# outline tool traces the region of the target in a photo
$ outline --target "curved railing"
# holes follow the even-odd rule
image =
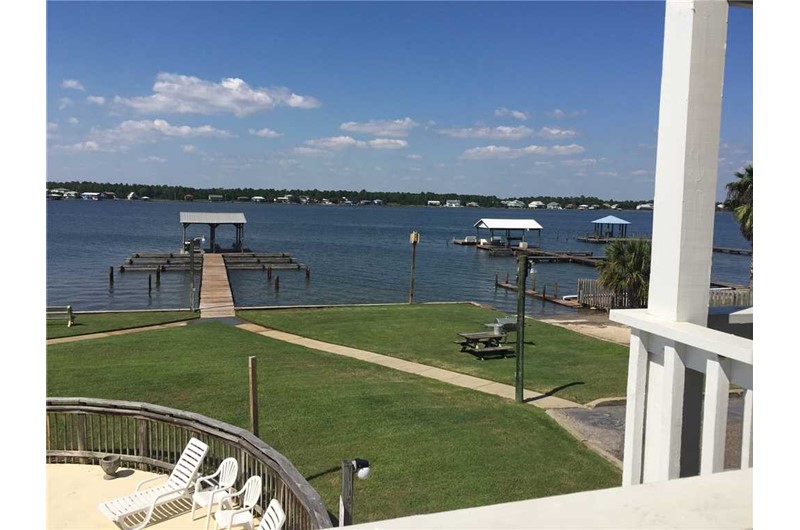
[[[120,455],[122,464],[128,467],[162,473],[170,471],[189,439],[194,436],[210,446],[200,474],[212,474],[224,457],[236,457],[239,463],[239,488],[249,476],[258,475],[262,478],[263,490],[261,500],[264,506],[272,498],[278,498],[287,515],[284,528],[294,530],[307,530],[332,527],[331,519],[321,498],[287,458],[251,433],[238,427],[197,414],[147,403],[87,398],[52,398],[47,398],[47,421],[46,446],[48,463],[98,463],[102,457],[111,454]]]

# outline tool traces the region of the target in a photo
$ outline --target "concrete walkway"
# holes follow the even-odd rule
[[[515,399],[515,390],[513,386],[471,376],[368,351],[323,342],[267,328],[251,323],[242,323],[235,327],[277,340],[368,362],[404,372],[440,381],[457,386],[513,400]],[[524,390],[523,397],[526,403],[542,409],[558,409],[582,407],[580,404],[557,397],[549,396],[528,390]]]

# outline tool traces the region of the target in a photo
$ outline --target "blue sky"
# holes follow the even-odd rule
[[[542,195],[592,195],[607,199],[650,199],[653,195],[664,14],[664,2],[528,2],[47,2],[47,179],[184,185],[198,187],[293,188],[493,194],[502,197]],[[753,11],[734,7],[730,11],[720,153],[718,199],[735,171],[753,159]]]

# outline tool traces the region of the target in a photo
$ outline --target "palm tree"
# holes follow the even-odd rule
[[[628,308],[645,307],[647,303],[650,273],[651,241],[639,239],[613,241],[606,247],[605,260],[598,265],[598,283],[615,294],[615,306]]]
[[[749,164],[742,169],[733,174],[738,179],[727,184],[727,195],[726,206],[732,209],[736,218],[740,225],[740,229],[743,235],[747,240],[752,242],[753,232],[753,164]]]

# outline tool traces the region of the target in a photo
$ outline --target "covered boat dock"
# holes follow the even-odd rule
[[[222,251],[216,243],[216,230],[218,226],[229,224],[234,226],[236,231],[233,251],[238,252],[244,252],[243,238],[244,228],[246,221],[243,213],[198,212],[180,212],[180,222],[182,226],[182,245],[187,239],[186,233],[187,227],[193,224],[208,224],[210,232],[210,252],[214,253]]]
[[[532,219],[484,219],[477,221],[474,225],[479,243],[478,248],[492,248],[503,247],[507,248],[516,247],[524,248],[528,247],[527,236],[528,231],[536,231],[541,239],[541,231],[543,228],[539,223]],[[481,230],[489,230],[489,240],[480,238]],[[495,235],[498,233],[502,234],[502,236]]]
[[[593,234],[587,234],[586,236],[577,238],[578,241],[600,243],[606,243],[621,239],[628,239],[627,226],[631,223],[612,215],[611,215],[592,221],[594,229]]]

